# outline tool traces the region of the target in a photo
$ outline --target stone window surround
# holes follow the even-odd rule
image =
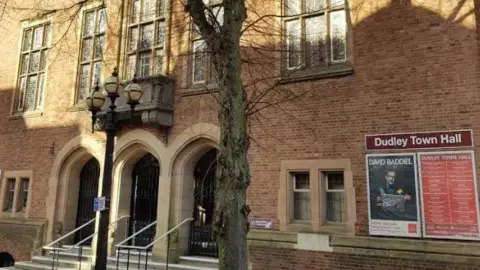
[[[212,74],[213,70],[213,63],[210,55],[207,55],[207,59],[204,67],[205,69],[205,80],[197,82],[193,82],[193,63],[195,54],[193,45],[195,41],[203,40],[203,38],[195,35],[195,32],[193,20],[189,19],[188,22],[189,27],[188,34],[188,55],[185,56],[182,63],[185,68],[184,69],[188,72],[183,72],[181,86],[184,90],[181,96],[189,96],[206,94],[218,92],[218,86]],[[215,0],[207,0],[207,7],[214,9],[220,7],[222,4]]]
[[[31,205],[32,187],[32,183],[33,183],[32,179],[33,171],[29,170],[23,171],[5,171],[1,177],[2,180],[0,190],[1,191],[0,196],[0,206],[2,206],[2,211],[0,217],[9,218],[16,218],[20,217],[27,218],[29,217]],[[3,212],[3,207],[6,193],[7,179],[12,179],[13,177],[16,181],[15,182],[15,190],[13,202],[13,207],[11,212]],[[17,208],[19,196],[21,181],[22,178],[28,178],[29,182],[27,202],[27,206],[25,210],[17,211]]]
[[[21,32],[20,33],[20,37],[17,44],[18,48],[17,55],[20,56],[22,52],[24,30],[28,28],[34,27],[38,25],[46,24],[50,23],[50,44],[51,44],[54,38],[54,30],[52,26],[52,21],[53,13],[51,14],[45,15],[40,18],[36,17],[23,19],[20,23]],[[27,111],[19,112],[15,109],[18,91],[12,91],[12,101],[10,105],[10,115],[9,119],[16,120],[14,119],[19,119],[35,117],[39,117],[43,115],[43,111],[45,100],[39,110],[33,111]],[[21,57],[17,57],[17,72],[15,72],[14,80],[12,84],[16,87],[18,83],[20,76],[19,72],[21,64]],[[43,84],[44,90],[44,96],[47,88],[48,80],[48,62],[47,64],[44,71],[44,80]],[[50,48],[49,44],[48,51]]]
[[[309,68],[302,72],[293,72],[288,75],[285,71],[286,63],[283,53],[285,49],[282,42],[276,45],[275,59],[280,59],[280,61],[275,61],[275,75],[278,79],[278,84],[285,84],[322,79],[335,78],[347,76],[354,74],[354,56],[353,58],[354,50],[353,36],[352,32],[353,26],[350,14],[350,1],[345,0],[344,7],[346,14],[346,61],[333,64],[331,64],[326,68],[322,66],[324,68]],[[275,11],[279,15],[276,19],[276,25],[282,25],[282,35],[281,40],[284,40],[283,34],[284,18],[284,0],[276,2]]]
[[[171,5],[171,1],[161,0],[153,0],[155,8],[155,16],[151,19],[142,19],[141,13],[138,13],[140,17],[138,21],[134,22],[131,21],[132,11],[132,1],[128,1],[125,7],[124,20],[123,25],[122,25],[124,37],[122,41],[123,45],[123,59],[120,65],[124,66],[121,73],[123,78],[129,80],[133,78],[133,76],[129,77],[128,70],[128,57],[135,55],[135,71],[137,77],[141,77],[137,69],[137,62],[140,58],[140,52],[145,52],[150,51],[152,57],[150,65],[150,75],[146,76],[146,78],[153,76],[156,74],[153,68],[157,50],[162,50],[162,65],[160,68],[162,74],[167,74],[169,71],[168,61],[170,61],[169,53],[170,47],[170,37]],[[141,26],[149,23],[154,23],[154,34],[152,46],[148,49],[137,48],[133,50],[129,50],[130,29],[136,27],[138,30],[138,42],[141,37]],[[164,39],[163,44],[158,44],[156,39],[158,34],[157,29],[159,22],[164,22]],[[163,1],[163,14],[158,15],[157,5],[159,1]],[[140,11],[142,11],[143,0],[140,0]]]
[[[74,80],[75,84],[74,90],[70,93],[71,97],[69,111],[82,111],[87,110],[87,105],[83,102],[77,102],[77,90],[78,79],[80,71],[81,61],[80,62],[82,31],[83,33],[84,14],[89,11],[91,11],[102,8],[102,3],[95,1],[91,3],[85,3],[77,13],[82,15],[77,17],[75,34],[78,38],[79,36],[77,58],[75,64],[74,71]],[[106,52],[107,32],[107,21],[105,23],[105,30],[103,34],[105,38],[103,47],[104,53]],[[104,78],[103,69],[103,65],[101,65],[100,82],[102,82],[102,78]],[[109,9],[105,8],[107,13],[107,19],[108,21],[108,10]]]
[[[74,100],[73,105],[84,107],[83,102],[78,99],[79,95],[81,75],[81,65],[89,64],[90,68],[88,73],[87,92],[92,89],[96,82],[94,80],[94,63],[100,62],[100,74],[98,74],[99,78],[102,79],[102,68],[103,64],[101,60],[105,51],[105,46],[107,35],[106,30],[107,24],[106,20],[105,23],[103,32],[97,32],[98,24],[98,18],[100,10],[104,9],[106,13],[106,8],[101,5],[96,4],[94,5],[89,5],[83,8],[81,13],[82,15],[80,20],[80,30],[75,34],[78,34],[80,38],[76,70],[75,77],[76,75],[75,82]],[[92,12],[95,14],[94,17],[94,33],[90,35],[86,35],[84,32],[84,29],[86,21],[86,14]],[[88,60],[82,61],[82,56],[83,44],[82,44],[85,39],[91,39],[92,41],[91,51]],[[101,37],[105,38],[101,47],[102,51],[102,55],[100,59],[94,57],[94,51],[96,48],[96,41]]]
[[[280,186],[278,198],[278,213],[280,229],[282,231],[319,232],[332,233],[354,233],[355,229],[356,216],[355,189],[353,183],[353,177],[349,159],[321,159],[317,160],[287,160],[281,161],[280,180]],[[342,171],[344,175],[344,188],[346,219],[345,223],[328,223],[326,220],[326,208],[321,206],[326,197],[324,186],[320,184],[322,171]],[[308,171],[310,175],[310,186],[311,220],[308,222],[292,222],[290,217],[292,213],[292,184],[288,173],[296,171]]]

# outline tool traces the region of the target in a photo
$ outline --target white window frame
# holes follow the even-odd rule
[[[343,0],[343,4],[331,6],[329,2],[337,0],[321,0],[324,1],[323,9],[312,12],[306,12],[306,6],[305,2],[310,0],[296,0],[300,2],[300,14],[287,15],[286,4],[288,0],[283,0],[282,11],[283,38],[285,46],[283,66],[285,71],[292,71],[305,68],[310,69],[325,68],[331,65],[344,63],[348,61],[349,50],[347,45],[348,39],[347,7],[347,0]],[[305,41],[306,29],[305,20],[317,16],[324,16],[325,23],[324,36],[324,40],[326,44],[325,49],[325,60],[318,65],[312,66],[306,66],[306,48]],[[345,42],[344,43],[345,56],[343,59],[335,60],[333,58],[333,42],[332,38],[333,26],[331,22],[331,14],[338,11],[344,11],[345,16],[344,33]],[[290,54],[288,50],[290,44],[287,35],[287,23],[292,21],[298,21],[300,29],[300,53],[299,51],[300,62],[298,66],[290,66],[289,62]]]
[[[10,213],[15,211],[15,198],[17,191],[16,192],[17,188],[16,178],[12,177],[7,177],[9,178],[5,178],[5,186],[3,190],[4,199],[2,203],[2,212],[6,212]],[[6,198],[10,198],[9,194],[13,195],[11,197],[11,205]],[[13,191],[11,188],[10,182],[11,184],[13,180]],[[9,204],[8,209],[7,207],[7,203]]]
[[[124,71],[124,78],[131,79],[135,75],[139,78],[143,78],[165,73],[164,67],[166,62],[166,49],[168,29],[167,20],[167,16],[168,0],[151,0],[155,9],[155,13],[152,18],[144,19],[144,4],[146,0],[129,0],[127,21],[126,24],[126,29]],[[142,31],[143,27],[150,24],[153,24],[153,34],[151,47],[143,48],[139,45],[142,39]],[[149,69],[149,73],[145,76],[141,76],[140,58],[143,53],[150,53],[149,60],[150,64]],[[134,2],[139,1],[139,8],[138,19],[134,21],[133,10]],[[130,44],[132,29],[137,29],[134,49],[130,49]],[[159,37],[159,29],[161,24],[163,24],[163,42],[157,42]],[[129,59],[134,56],[135,62],[133,70],[131,75]],[[160,67],[157,67],[157,57],[161,57]],[[162,7],[162,11],[158,10],[158,7]]]
[[[18,197],[17,201],[16,210],[18,212],[25,212],[29,203],[30,185],[30,178],[28,177],[19,177],[17,181],[19,182],[18,185],[19,189],[18,190]],[[24,180],[28,181],[28,184],[26,188],[23,184]],[[26,201],[26,205],[24,205],[24,200]],[[26,197],[25,199],[24,193],[26,193]]]
[[[330,171],[321,171],[321,173],[323,180],[324,184],[319,186],[323,189],[319,192],[323,192],[325,195],[325,201],[324,199],[325,207],[324,205],[325,211],[325,215],[324,219],[326,223],[333,224],[341,224],[345,223],[346,219],[346,214],[347,210],[346,208],[345,187],[345,176],[343,171],[339,170],[332,170]],[[327,193],[342,193],[342,198],[343,202],[342,203],[342,220],[341,222],[329,221],[328,218],[327,212],[328,206]],[[328,175],[330,174],[341,174],[342,176],[343,185],[343,189],[330,189],[328,185]]]
[[[191,77],[189,80],[190,84],[195,85],[203,85],[211,83],[213,80],[213,65],[212,61],[211,56],[208,52],[207,44],[204,45],[207,51],[203,53],[207,55],[205,56],[204,71],[204,78],[201,80],[196,80],[194,75],[196,67],[195,62],[196,49],[194,44],[197,42],[204,40],[204,39],[196,29],[196,27],[193,22],[190,23],[191,27],[191,34],[190,38],[191,54],[190,61],[189,65]],[[223,10],[222,1],[216,0],[203,0],[204,4],[207,5],[212,12],[221,27],[223,24],[223,16],[224,12]],[[210,19],[209,14],[206,14],[207,20],[211,23]]]
[[[101,6],[87,8],[83,13],[80,30],[80,35],[79,52],[77,68],[75,89],[74,104],[83,104],[83,100],[80,96],[80,89],[82,73],[82,66],[89,64],[89,71],[87,77],[86,93],[88,94],[94,86],[96,82],[94,80],[94,68],[96,63],[99,63],[100,69],[97,80],[101,80],[102,76],[102,63],[105,51],[107,38],[106,31],[108,23],[107,12],[106,8]],[[94,18],[93,29],[93,34],[89,35],[85,35],[85,27],[87,16],[87,14],[92,12],[95,13]],[[82,59],[84,46],[83,41],[87,39],[91,39],[92,41],[90,54],[87,61]],[[102,52],[100,58],[95,58],[96,42],[98,39],[103,37]],[[105,13],[105,22],[102,32],[98,32],[99,15],[103,9]]]
[[[16,86],[13,97],[12,108],[12,114],[20,114],[36,112],[41,112],[43,109],[46,86],[48,61],[48,54],[51,48],[50,46],[52,38],[52,23],[48,20],[41,21],[37,21],[34,23],[22,26],[21,37],[19,40],[19,52],[17,73],[15,81]],[[26,106],[28,87],[28,78],[32,76],[37,76],[33,104],[33,108],[28,109]],[[35,36],[35,29],[42,27],[42,35],[40,47],[36,48],[33,48],[33,43]],[[35,72],[29,72],[33,53],[39,53],[38,68]],[[24,50],[24,46],[26,41],[26,35],[28,31],[32,31],[32,34],[30,38],[30,47],[28,50]],[[23,58],[26,54],[29,56],[27,67],[28,72],[23,72]],[[22,78],[25,78],[24,87],[22,87]],[[42,75],[43,81],[39,84],[39,79]],[[44,66],[41,70],[43,61]]]
[[[291,200],[291,221],[294,222],[310,222],[312,218],[311,213],[308,213],[309,219],[296,219],[295,216],[295,193],[308,193],[309,195],[309,200],[308,204],[310,205],[310,209],[311,211],[312,197],[311,199],[312,194],[311,189],[311,175],[309,171],[301,170],[293,170],[288,172],[289,174],[289,178],[291,179],[292,183],[291,182],[292,187]],[[299,174],[307,174],[308,176],[308,180],[309,188],[307,189],[297,189],[296,186],[296,175]]]

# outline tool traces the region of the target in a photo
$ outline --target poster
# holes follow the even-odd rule
[[[478,201],[474,156],[473,151],[454,151],[448,152],[418,153],[419,162],[420,190],[422,201],[422,207],[423,233],[425,237],[434,238],[457,239],[463,239],[472,240],[480,238],[479,231],[479,224]]]
[[[397,154],[370,154],[366,156],[368,194],[369,234],[374,235],[413,237],[420,237],[421,235],[417,187],[416,156],[412,153],[401,153]]]

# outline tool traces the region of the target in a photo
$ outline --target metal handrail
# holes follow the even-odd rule
[[[79,270],[81,270],[82,262],[83,250],[83,246],[80,245],[91,239],[97,234],[98,234],[98,231],[93,233],[87,237],[75,244],[67,248],[57,247],[52,247],[48,246],[57,243],[74,232],[86,226],[95,220],[96,218],[92,219],[92,220],[76,229],[68,234],[46,246],[43,247],[44,250],[48,250],[53,251],[52,264],[52,268],[50,269],[54,270],[56,265],[58,269],[58,261],[60,253],[60,251],[67,251],[77,247],[80,247],[78,255]],[[117,223],[121,220],[125,218],[129,218],[131,216],[127,215],[124,215],[109,224],[108,227],[109,227]]]
[[[155,243],[164,237],[170,234],[174,231],[180,227],[184,224],[186,223],[194,220],[194,218],[188,218],[186,219],[168,231],[154,240],[153,242],[146,246],[147,249],[152,247]]]
[[[98,231],[93,233],[84,239],[74,245],[71,246],[67,248],[53,247],[44,247],[44,249],[51,250],[56,250],[67,251],[79,246],[92,238],[97,234],[98,234]],[[129,218],[131,216],[127,215],[124,215],[109,224],[109,227],[117,223],[121,220],[125,218]]]
[[[55,244],[65,239],[66,238],[79,230],[80,230],[87,226],[96,220],[96,218],[94,218],[91,220],[79,227],[70,232],[58,239],[43,247],[43,249],[49,249],[51,245]]]
[[[135,249],[144,250],[151,248],[153,245],[161,239],[168,235],[174,231],[187,222],[192,221],[195,219],[193,218],[188,218],[186,219],[162,235],[157,238],[147,246],[127,246],[121,245],[123,242],[116,245],[116,247],[125,248]]]
[[[157,223],[157,221],[155,221],[149,224],[145,227],[143,228],[139,231],[125,239],[116,245],[114,246],[119,247],[126,247],[121,245],[123,244],[139,234],[143,232]]]
[[[116,245],[117,251],[117,256],[116,269],[118,270],[120,257],[120,249],[128,249],[127,258],[127,270],[129,269],[130,261],[130,249],[138,250],[138,269],[140,269],[141,261],[140,263],[142,251],[145,251],[145,270],[147,270],[148,264],[148,253],[155,243],[166,236],[168,237],[167,242],[167,252],[166,269],[168,270],[169,264],[170,237],[170,234],[186,223],[194,220],[194,218],[187,218],[157,238],[146,246],[125,246],[120,244],[122,244],[141,232],[141,230],[127,239]],[[149,227],[152,225],[150,223]]]

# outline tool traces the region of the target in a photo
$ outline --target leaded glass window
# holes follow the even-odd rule
[[[86,96],[91,90],[96,82],[100,80],[101,70],[101,66],[103,54],[105,36],[106,10],[103,8],[96,8],[98,9],[89,10],[84,13],[82,29],[80,56],[80,61],[78,71],[76,99],[76,103],[82,103]]]
[[[27,207],[28,201],[29,186],[30,180],[29,178],[21,178],[20,181],[20,189],[18,194],[17,205],[17,211],[25,211]]]
[[[6,179],[7,183],[6,182],[5,196],[3,208],[3,211],[12,211],[13,209],[14,200],[16,183],[16,179],[14,178],[10,178]]]
[[[191,69],[191,84],[208,84],[212,81],[214,72],[210,55],[208,52],[207,46],[196,25],[192,23],[191,50],[192,54],[190,63]],[[220,0],[204,0],[204,2],[209,8],[209,13],[207,14],[207,18],[210,24],[214,25],[215,29],[223,25],[224,13],[223,7],[219,5],[223,2]],[[215,18],[215,21],[212,19]]]
[[[20,59],[19,73],[16,92],[14,110],[16,112],[31,111],[40,110],[43,102],[43,95],[45,72],[49,46],[50,42],[50,23],[45,23],[28,28],[23,31],[22,48]]]
[[[134,74],[140,77],[146,77],[162,73],[163,59],[158,59],[164,56],[165,30],[165,17],[164,10],[165,0],[130,0],[130,11],[128,21],[128,35],[126,49],[126,54],[125,73],[126,78],[132,78]]]
[[[285,65],[287,70],[303,68],[322,67],[327,67],[332,64],[346,62],[347,58],[346,34],[347,30],[345,6],[345,0],[284,0],[284,14],[287,16],[284,18],[285,38]]]

